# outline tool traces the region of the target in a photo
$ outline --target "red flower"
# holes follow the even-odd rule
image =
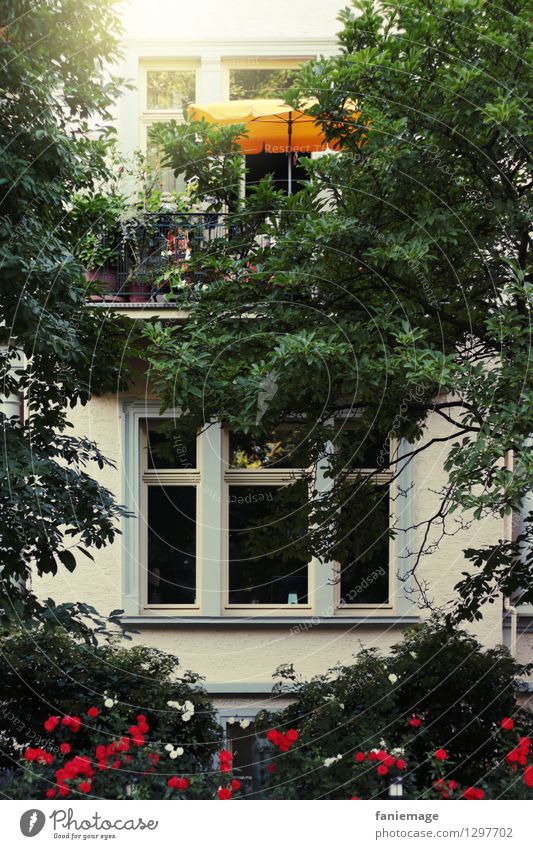
[[[439,761],[444,761],[446,760],[448,756],[446,750],[445,750],[441,748],[436,751],[434,755],[435,759]]]
[[[383,764],[388,767],[391,767],[395,765],[395,759],[391,755],[387,755],[383,760]]]
[[[360,800],[360,797],[354,796],[353,797],[352,795],[351,800]]]
[[[67,715],[66,715],[62,718],[61,723],[64,727],[70,727],[71,721],[71,717]]]
[[[529,751],[530,745],[531,742],[529,737],[520,737],[518,748],[524,752],[526,753]]]
[[[241,785],[239,780],[234,778],[231,782],[231,786],[233,790],[237,791],[240,789]]]
[[[278,731],[274,729],[270,729],[267,733],[266,736],[267,740],[277,745],[280,735]]]
[[[277,766],[276,764],[272,763],[267,766],[267,771],[272,774],[276,772]]]
[[[58,783],[59,792],[59,796],[64,797],[68,796],[70,791],[69,792],[69,788],[66,785],[62,783]]]
[[[421,720],[418,717],[414,716],[409,719],[409,723],[410,727],[415,728],[419,728],[421,724]]]
[[[511,731],[514,727],[514,722],[512,718],[508,717],[504,717],[501,721],[500,726],[501,724],[501,728],[505,731]]]
[[[47,798],[54,798],[56,794],[54,788],[51,787],[47,789],[45,794]]]
[[[167,782],[168,786],[173,789],[177,789],[182,791],[187,790],[190,785],[189,779],[181,777],[173,776]]]
[[[459,785],[458,784],[455,780],[451,780],[448,782],[448,786],[451,791],[452,789],[452,791],[457,789]]]
[[[88,716],[92,718],[96,718],[99,714],[99,709],[93,706],[89,708],[87,712]]]
[[[286,737],[289,742],[292,743],[296,742],[298,740],[299,734],[297,730],[295,729],[289,729],[286,733]]]
[[[355,762],[360,763],[364,762],[365,760],[365,753],[363,752],[357,752],[355,756]]]
[[[61,743],[59,749],[60,747],[60,752],[64,754],[69,754],[71,750],[70,744],[68,743]]]
[[[75,716],[73,717],[67,715],[62,718],[62,725],[70,729],[73,733],[77,733],[81,725],[81,719]]]
[[[50,733],[56,728],[60,721],[58,716],[50,716],[44,723],[44,727],[47,732]]]
[[[376,754],[377,759],[382,762],[384,761],[387,756],[387,754],[385,750],[381,749]]]
[[[148,758],[152,763],[152,764],[156,765],[160,759],[158,754],[154,753],[150,753],[148,754]]]
[[[383,765],[385,764],[379,764],[377,768],[377,774],[381,776],[387,775],[389,771],[387,766]]]
[[[230,788],[219,788],[217,795],[220,800],[228,800],[232,798],[232,792]]]
[[[218,756],[220,764],[220,768],[224,771],[228,771],[231,767],[232,755],[228,750],[221,750]],[[223,765],[226,765],[224,769]]]
[[[79,788],[80,792],[85,793],[89,793],[91,789],[91,782],[87,781],[82,781],[79,786]]]
[[[95,752],[97,760],[102,760],[106,758],[107,754],[105,745],[100,744],[96,748]]]
[[[464,799],[473,800],[480,800],[484,798],[484,792],[481,788],[469,787],[464,790],[462,795]]]
[[[134,734],[132,739],[135,746],[140,746],[144,744],[145,740],[144,736],[140,734],[136,734],[135,736]]]
[[[396,760],[396,765],[397,769],[401,770],[405,769],[406,765],[406,761],[405,760],[400,758]]]
[[[368,756],[369,761],[372,762],[376,761],[377,759],[377,753],[373,751],[371,751]]]
[[[526,784],[529,788],[533,788],[533,766],[528,766],[524,771],[524,780]]]

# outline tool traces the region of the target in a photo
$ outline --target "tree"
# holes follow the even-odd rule
[[[449,447],[445,466],[448,478],[435,513],[422,525],[423,541],[413,561],[412,575],[428,605],[427,589],[417,577],[420,560],[445,536],[490,514],[506,515],[518,510],[533,481],[533,469],[527,443],[531,429],[529,227],[528,105],[532,83],[528,63],[530,25],[526,2],[487,4],[483,0],[379,2],[364,0],[341,12],[340,56],[309,61],[297,75],[286,99],[312,113],[330,141],[340,143],[343,152],[306,162],[308,185],[292,198],[275,191],[268,178],[239,200],[237,178],[240,158],[235,142],[243,127],[210,127],[201,122],[160,126],[153,131],[175,171],[194,178],[214,210],[230,209],[228,235],[198,251],[190,269],[201,271],[189,289],[178,276],[175,288],[190,312],[181,327],[149,327],[151,373],[166,404],[184,409],[183,427],[195,427],[220,416],[231,428],[260,435],[298,414],[314,461],[327,456],[337,485],[310,500],[305,511],[300,510],[301,533],[293,533],[298,549],[332,558],[343,545],[344,528],[355,524],[370,554],[374,545],[372,521],[364,521],[384,499],[372,475],[361,474],[355,488],[345,479],[349,469],[362,463],[370,442],[382,470],[393,467],[395,474],[435,442]],[[519,549],[530,537],[529,530],[518,540],[466,552],[474,567],[458,585],[457,617],[478,618],[482,602],[521,590],[522,600],[532,601],[531,556],[519,557]],[[447,435],[424,440],[430,412],[448,425]],[[393,437],[410,440],[395,458],[387,454]],[[258,403],[267,386],[275,388],[258,416]],[[350,430],[339,425],[351,413]],[[512,451],[514,466],[503,464]]]
[[[90,127],[96,115],[105,121],[122,82],[105,75],[101,65],[117,56],[117,23],[112,0],[37,0],[9,0],[5,5],[0,47],[3,68],[0,101],[0,116],[3,144],[0,162],[0,267],[3,281],[0,291],[0,391],[3,464],[0,474],[1,549],[1,602],[4,621],[75,620],[83,630],[83,618],[95,619],[95,611],[80,603],[58,606],[38,601],[28,584],[33,563],[39,574],[56,572],[61,565],[72,571],[76,564],[75,551],[90,557],[89,547],[105,545],[116,537],[115,520],[120,512],[111,494],[89,475],[90,465],[108,462],[89,439],[68,434],[68,408],[87,403],[92,393],[118,388],[120,380],[118,356],[120,329],[116,320],[103,319],[86,309],[87,288],[79,262],[73,256],[67,209],[74,192],[88,190],[106,179],[110,135],[91,139]],[[5,402],[18,394],[25,400],[26,416],[10,415]]]

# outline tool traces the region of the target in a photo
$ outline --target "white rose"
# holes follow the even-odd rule
[[[184,750],[182,747],[178,747],[175,751],[177,756],[180,757],[184,754]]]
[[[192,714],[194,714],[195,709],[194,705],[191,701],[187,700],[186,700],[184,704],[184,707],[186,711]]]
[[[186,711],[182,714],[181,718],[183,722],[187,722],[191,720],[192,714]]]
[[[229,717],[227,721],[228,724],[232,725],[236,722],[236,718],[234,717]]]
[[[178,756],[178,752],[177,750],[173,750],[169,753],[169,757],[172,759],[176,759]]]
[[[113,699],[109,698],[106,698],[104,702],[104,706],[107,708],[111,708],[113,707],[115,703]]]
[[[250,724],[250,720],[244,719],[246,720],[241,720],[240,725],[241,729],[246,730],[244,729],[248,728],[251,723]]]
[[[398,677],[396,674],[392,673],[388,676],[390,682],[393,684],[397,682],[398,678]]]
[[[170,743],[169,743],[165,745],[165,750],[169,752],[173,751],[174,746]]]

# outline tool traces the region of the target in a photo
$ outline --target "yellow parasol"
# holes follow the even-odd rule
[[[325,150],[328,145],[321,128],[315,122],[314,117],[292,107],[282,100],[274,99],[253,99],[211,103],[193,103],[188,106],[189,116],[195,120],[205,119],[207,122],[221,125],[246,124],[247,134],[239,137],[236,141],[243,153],[254,154],[263,152],[288,154],[288,193],[291,194],[292,182],[292,154],[296,152],[311,152]],[[360,113],[354,113],[354,118],[358,117]]]

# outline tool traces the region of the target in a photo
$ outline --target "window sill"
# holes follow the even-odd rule
[[[125,615],[121,617],[121,625],[126,626],[173,627],[178,626],[185,626],[201,628],[240,627],[262,628],[292,626],[300,626],[302,630],[314,627],[343,627],[348,626],[371,627],[402,627],[421,622],[420,617],[415,615],[377,615],[314,617],[316,616],[220,616],[216,617],[196,616],[163,615],[159,616],[150,615]]]

